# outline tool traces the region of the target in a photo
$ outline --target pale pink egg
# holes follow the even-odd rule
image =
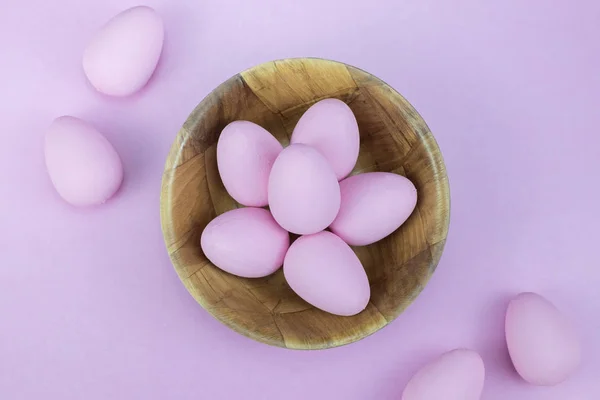
[[[411,378],[403,392],[402,400],[479,400],[483,389],[485,376],[485,369],[483,361],[477,352],[466,349],[456,349],[444,354],[421,369]]]
[[[351,248],[337,236],[327,231],[300,237],[290,247],[284,261],[284,275],[291,288],[303,299],[314,306],[330,313],[345,316],[355,315],[365,309],[369,301],[370,295],[370,288],[368,278],[360,261]]]
[[[373,172],[352,176],[340,182],[341,198],[340,211],[330,227],[331,231],[340,237],[349,244],[358,246],[371,244],[382,239],[392,233],[404,223],[414,210],[417,200],[417,190],[410,180],[398,174],[379,172]]]
[[[85,206],[103,203],[113,195],[121,185],[123,174],[121,159],[113,147],[106,138],[89,124],[77,118],[69,116],[62,116],[53,121],[45,135],[45,160],[48,172],[54,186],[63,199],[76,206]]]
[[[340,206],[340,187],[333,171],[324,157],[316,150],[311,147],[301,144],[294,144],[283,150],[278,157],[273,165],[269,179],[268,188],[268,196],[270,209],[276,221],[285,229],[296,234],[310,234],[318,232],[324,229],[333,221],[337,214]]]
[[[553,304],[543,297],[534,293],[521,293],[510,302],[507,310],[505,323],[506,339],[510,356],[517,372],[527,381],[536,385],[555,385],[567,379],[579,365],[581,360],[581,350],[579,340],[574,329],[571,324],[558,310]]]
[[[291,139],[291,144],[300,143],[310,145],[323,154],[332,167],[339,181],[348,175],[355,166],[359,153],[360,139],[357,121],[351,109],[343,101],[336,99],[325,99],[311,106],[302,116],[295,127]]]
[[[234,121],[226,126],[219,137],[217,148],[217,162],[220,175],[224,185],[229,194],[238,202],[247,206],[261,207],[268,205],[268,182],[271,169],[275,160],[283,148],[281,144],[270,133],[260,126],[248,121]]]
[[[115,16],[104,25],[93,37],[85,48],[82,62],[84,71],[91,84],[99,91],[108,95],[121,96],[127,96],[137,91],[145,85],[152,75],[158,63],[162,50],[164,35],[164,29],[162,19],[152,8],[145,6],[138,6],[126,10]]]
[[[208,224],[201,235],[201,247],[205,255],[213,264],[227,272],[243,277],[252,278],[266,276],[276,271],[283,263],[284,258],[289,246],[289,234],[278,225],[267,210],[260,208],[241,208],[232,210],[220,215]]]

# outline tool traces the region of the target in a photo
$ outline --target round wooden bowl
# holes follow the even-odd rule
[[[449,223],[449,190],[445,166],[437,144],[423,119],[401,95],[379,79],[357,68],[334,61],[302,58],[270,62],[254,67],[227,80],[200,102],[178,133],[167,160],[163,177],[161,197],[161,222],[166,245],[177,274],[193,297],[216,318],[239,333],[268,344],[294,349],[323,349],[351,343],[372,334],[394,320],[419,294],[435,269],[444,247]],[[214,266],[203,254],[199,244],[201,233],[207,224],[218,215],[240,206],[227,193],[218,174],[216,158],[217,139],[223,128],[233,120],[248,120],[263,126],[286,146],[299,117],[315,102],[326,98],[338,98],[347,103],[357,117],[361,138],[360,156],[353,173],[384,171],[405,175],[417,186],[419,199],[414,213],[396,232],[379,242],[368,246],[353,248],[367,271],[371,288],[371,301],[364,311],[352,317],[336,316],[317,309],[299,298],[286,283],[281,269],[268,277],[256,279],[241,278],[227,273]]]

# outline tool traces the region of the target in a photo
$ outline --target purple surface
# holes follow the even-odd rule
[[[398,399],[405,383],[416,369],[445,350],[464,345],[480,351],[488,369],[483,400],[591,400],[600,397],[600,339],[600,272],[598,262],[600,126],[600,5],[599,1],[507,1],[503,2],[410,0],[369,1],[323,0],[283,1],[149,1],[164,17],[168,29],[164,56],[148,88],[131,99],[112,99],[95,93],[83,76],[80,59],[87,38],[107,19],[128,6],[139,4],[128,0],[3,0],[0,13],[0,86],[1,110],[0,183],[0,399],[308,399]],[[301,352],[272,348],[245,338],[216,322],[193,301],[175,275],[163,246],[158,213],[161,172],[172,139],[192,108],[212,89],[232,75],[259,62],[292,56],[317,56],[348,62],[379,76],[403,93],[423,115],[438,139],[446,159],[452,188],[452,225],[446,251],[436,273],[418,300],[390,326],[359,343],[329,351]],[[569,381],[555,388],[537,388],[521,382],[510,365],[503,337],[503,316],[508,297],[524,289],[541,292],[573,319],[584,343],[584,364]],[[56,196],[44,169],[41,135],[52,119],[64,113],[86,118],[106,134],[123,157],[126,178],[120,194],[105,206],[91,210],[72,209]]]

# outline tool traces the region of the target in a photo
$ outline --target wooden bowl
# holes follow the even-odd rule
[[[161,222],[166,245],[177,274],[193,297],[216,318],[239,333],[264,343],[294,349],[323,349],[351,343],[374,333],[396,318],[419,294],[435,269],[444,247],[449,223],[449,190],[445,166],[437,144],[423,119],[399,93],[377,78],[357,68],[334,61],[302,58],[270,62],[254,67],[227,80],[200,102],[178,133],[167,160],[163,177],[161,197]],[[221,130],[233,120],[248,120],[263,126],[286,146],[299,117],[315,102],[326,98],[338,98],[347,103],[357,118],[361,136],[360,156],[352,174],[374,171],[386,171],[405,175],[416,185],[419,197],[415,211],[403,226],[383,240],[369,246],[353,248],[366,269],[371,287],[371,301],[364,311],[352,317],[335,316],[315,308],[298,297],[287,284],[281,270],[266,278],[248,279],[231,275],[214,266],[203,254],[199,245],[201,233],[207,224],[218,215],[240,206],[227,193],[219,177],[216,160],[216,143]]]

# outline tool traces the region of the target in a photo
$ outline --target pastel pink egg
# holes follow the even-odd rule
[[[223,130],[219,138],[217,146],[217,159],[218,169],[224,185],[229,194],[239,203],[248,206],[260,207],[268,205],[268,181],[272,166],[283,147],[270,133],[260,126],[248,121],[236,121],[227,125]]]
[[[97,90],[108,95],[121,96],[127,96],[141,89],[151,77],[157,65],[162,51],[164,35],[164,29],[162,19],[152,8],[145,6],[137,6],[124,11],[109,20],[92,38],[85,49],[83,57],[83,69],[88,79]]]
[[[409,381],[402,395],[402,400],[479,400],[483,389],[485,376],[485,369],[483,361],[477,352],[466,349],[456,349],[444,354],[418,371]]]
[[[361,263],[351,248],[343,241],[331,232],[325,231],[298,238],[290,247],[284,262],[284,275],[291,288],[303,299],[314,306],[327,312],[343,316],[355,315],[365,309],[369,301],[370,295],[370,288],[367,276]]]
[[[282,151],[273,165],[269,179],[268,188],[268,197],[270,209],[276,221],[285,229],[296,234],[310,234],[318,232],[324,229],[336,218],[340,205],[340,187],[333,171],[325,158],[316,150],[311,147],[301,144],[293,144]]]
[[[352,110],[343,101],[336,99],[325,99],[311,106],[302,116],[295,127],[291,139],[291,144],[298,143],[310,145],[323,154],[332,167],[339,181],[350,173],[356,164],[359,152],[360,140],[358,125]]]
[[[53,121],[45,135],[45,159],[47,170],[55,188],[63,199],[76,206],[86,206],[99,204],[105,202],[117,191],[121,184],[123,176],[123,172],[121,160],[114,148],[104,136],[88,123],[72,116],[62,116]]]
[[[220,215],[208,224],[201,235],[201,247],[205,255],[213,264],[227,272],[243,277],[252,278],[266,276],[276,271],[283,263],[284,258],[289,246],[289,234],[278,225],[267,210],[260,208],[241,208],[232,210]]]
[[[581,350],[579,340],[574,329],[571,324],[550,301],[535,293],[521,293],[510,302],[507,310],[505,323],[506,337],[509,353],[515,368],[522,378],[535,385],[555,385],[567,379],[579,365],[581,360]]]
[[[391,234],[405,222],[414,210],[417,200],[417,190],[410,180],[398,174],[379,172],[373,172],[352,176],[340,182],[341,198],[340,211],[330,227],[331,231],[340,237],[349,244],[358,246],[371,244]]]

